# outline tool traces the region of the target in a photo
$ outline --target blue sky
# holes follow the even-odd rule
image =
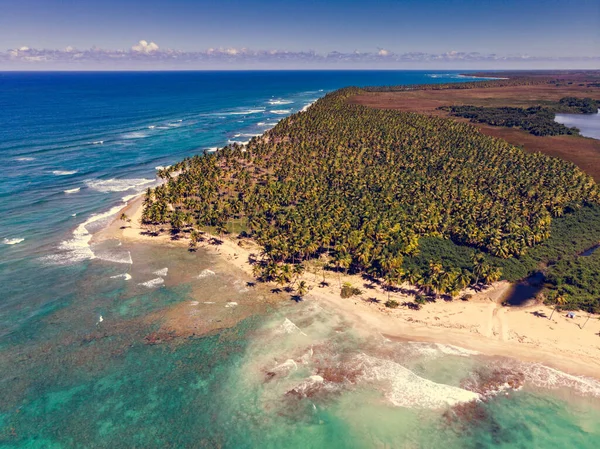
[[[190,65],[220,65],[217,54],[221,50],[229,65],[242,68],[248,64],[281,65],[307,64],[306,51],[316,52],[310,64],[323,65],[334,63],[323,58],[333,52],[344,54],[366,54],[364,64],[375,64],[378,55],[382,65],[409,64],[398,55],[419,54],[407,59],[435,65],[457,65],[461,61],[495,61],[515,64],[525,56],[530,65],[540,65],[554,61],[556,65],[570,64],[579,59],[589,66],[599,66],[600,48],[600,0],[495,0],[395,0],[364,1],[270,0],[257,1],[225,0],[216,1],[188,0],[96,0],[0,0],[0,57],[0,66],[47,63],[66,64],[75,49],[82,51],[96,47],[108,53],[119,50],[136,53],[137,59],[122,55],[107,57],[106,65],[142,65],[154,59],[156,64],[167,67],[184,60]],[[81,66],[90,58],[89,65],[101,65],[100,56],[93,58],[85,52],[76,58]],[[155,44],[140,51],[131,50],[141,39]],[[359,56],[344,58],[346,65],[362,65]],[[268,51],[275,51],[289,56],[268,59]],[[181,53],[176,59],[161,54],[168,51]],[[203,57],[209,49],[214,49],[211,58]],[[451,56],[469,54],[469,59]],[[249,52],[263,52],[260,57]],[[294,59],[296,52],[305,55]]]

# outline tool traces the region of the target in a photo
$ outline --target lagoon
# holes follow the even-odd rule
[[[579,129],[582,136],[588,137],[596,139],[600,139],[600,109],[599,112],[595,114],[556,114],[555,121],[569,127],[575,127]]]

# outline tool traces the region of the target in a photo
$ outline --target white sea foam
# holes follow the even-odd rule
[[[539,364],[527,364],[523,370],[527,381],[538,387],[550,389],[569,388],[574,390],[583,395],[600,398],[600,382],[594,379],[581,376],[574,376],[552,368]]]
[[[201,271],[201,273],[196,277],[200,279],[205,278],[211,276],[215,276],[215,272],[209,269],[205,269]]]
[[[75,193],[80,191],[80,187],[76,188],[64,190],[64,193],[67,194]]]
[[[133,264],[131,253],[128,251],[96,251],[94,254],[96,259],[97,258],[104,261],[115,263],[126,264]]]
[[[464,357],[470,357],[479,354],[478,352],[459,347],[453,345],[436,343],[409,342],[403,346],[408,348],[422,356],[433,358],[441,357],[446,355],[450,355]]]
[[[283,109],[281,110],[270,110],[271,113],[281,115],[292,113],[290,109]]]
[[[155,125],[152,125],[148,126],[148,129],[154,129],[155,127]]]
[[[267,102],[271,105],[280,105],[291,104],[295,102],[291,100],[279,99],[272,99]]]
[[[132,279],[132,277],[129,273],[125,273],[123,274],[116,275],[109,277],[112,279],[121,279],[128,280]]]
[[[257,109],[251,109],[240,111],[234,111],[218,114],[221,115],[247,115],[260,113],[265,112],[265,108],[261,108]]]
[[[229,140],[228,139],[228,143],[231,144],[236,144],[244,146],[248,144],[249,142],[249,140],[245,141]]]
[[[148,288],[154,288],[164,284],[164,279],[159,277],[159,278],[152,279],[148,281],[140,283],[137,284]]]
[[[366,381],[383,381],[389,383],[389,388],[385,393],[386,398],[393,404],[400,407],[410,407],[435,409],[447,407],[480,399],[479,394],[454,386],[437,383],[421,377],[394,361],[373,357],[363,353],[356,357],[357,366],[362,372],[360,379]]]
[[[20,243],[24,241],[24,238],[4,238],[3,241],[4,244],[9,245],[14,245]]]
[[[105,142],[102,140],[98,140],[100,141],[94,141],[90,143],[93,145],[101,145]]]
[[[92,235],[87,226],[95,224],[100,225],[118,212],[122,207],[122,205],[118,205],[103,213],[93,214],[86,220],[82,223],[74,230],[72,239],[60,243],[59,247],[60,253],[46,256],[41,259],[56,264],[66,264],[78,262],[89,259],[93,259],[96,257],[89,245]]]
[[[299,368],[297,364],[293,359],[289,359],[284,362],[275,366],[272,370],[274,372],[281,374],[286,375],[291,371],[295,371]]]
[[[113,179],[103,180],[94,179],[85,181],[86,185],[90,188],[97,191],[106,193],[109,192],[121,192],[134,189],[139,190],[145,190],[145,186],[155,181],[155,180],[145,178],[117,179],[111,178]]]
[[[121,136],[125,139],[138,139],[148,137],[148,134],[144,133],[145,132],[135,131],[137,132],[132,132],[124,134]]]
[[[17,161],[24,162],[32,161],[36,159],[33,157],[18,157],[14,159]]]
[[[167,267],[160,269],[152,273],[158,276],[162,276],[163,277],[167,276],[168,272],[168,268]]]
[[[323,377],[318,375],[311,375],[302,382],[294,387],[291,391],[295,392],[294,393],[306,396],[310,391],[316,388],[335,389],[335,385],[334,387],[333,384],[325,384]]]
[[[140,193],[135,193],[137,194],[126,195],[121,198],[124,203],[128,203],[131,200],[135,198],[136,198],[142,194]]]
[[[218,147],[210,147],[205,149],[205,152],[216,152],[218,149]]]
[[[76,174],[79,171],[77,170],[55,170],[51,173],[57,176],[63,176]]]
[[[157,170],[162,170],[167,169],[171,167],[171,165],[167,165],[169,166],[157,166],[156,165],[155,170],[159,171]]]
[[[465,357],[468,357],[479,354],[479,352],[472,350],[467,349],[452,345],[436,343],[436,347],[444,354],[449,355],[453,355]]]
[[[180,123],[168,123],[167,126],[173,128],[179,127],[183,125]]]
[[[277,331],[280,333],[290,334],[294,334],[298,333],[305,336],[307,335],[295,324],[290,320],[287,318],[285,318],[284,322],[280,325]]]

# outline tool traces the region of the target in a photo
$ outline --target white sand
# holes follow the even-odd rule
[[[565,313],[556,312],[549,321],[552,309],[542,305],[519,308],[509,308],[500,306],[500,300],[512,286],[506,281],[496,283],[486,290],[474,294],[468,302],[458,300],[447,302],[442,300],[424,305],[421,310],[412,310],[403,306],[393,310],[382,305],[387,299],[387,293],[378,288],[368,289],[364,287],[365,282],[360,276],[342,276],[341,282],[349,282],[363,291],[363,295],[347,299],[341,299],[337,274],[327,273],[329,286],[322,288],[317,285],[322,279],[321,273],[307,272],[302,276],[311,289],[305,300],[317,301],[339,312],[357,328],[372,331],[376,329],[388,338],[393,338],[449,344],[491,355],[511,357],[530,362],[539,362],[571,374],[591,376],[600,379],[600,321],[598,316],[592,316],[582,329],[588,314],[578,313],[575,319],[566,318]],[[131,217],[131,223],[122,230],[123,222],[116,220],[107,228],[94,236],[95,240],[117,237],[124,241],[187,247],[189,242],[185,239],[174,241],[167,235],[153,237],[140,234],[143,230],[140,225],[143,197],[133,201],[121,211]],[[252,270],[247,257],[252,253],[259,254],[259,246],[245,239],[240,247],[239,241],[225,238],[222,245],[215,246],[204,243],[199,246],[222,257],[250,275]],[[392,298],[399,302],[412,301],[412,296],[393,293]],[[372,298],[379,302],[367,301]]]

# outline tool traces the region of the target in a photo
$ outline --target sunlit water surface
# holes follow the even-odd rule
[[[600,386],[594,381],[574,378],[543,367],[487,357],[450,346],[389,341],[376,332],[362,332],[316,301],[292,302],[261,285],[247,285],[252,280],[221,259],[202,250],[191,253],[182,248],[135,245],[113,240],[91,245],[90,236],[109,221],[124,202],[155,183],[155,169],[230,141],[246,140],[333,89],[345,86],[461,81],[457,73],[401,72],[257,72],[249,73],[77,74],[0,74],[0,105],[0,162],[5,168],[0,190],[0,448],[372,448],[491,448],[596,448],[600,446]]]

